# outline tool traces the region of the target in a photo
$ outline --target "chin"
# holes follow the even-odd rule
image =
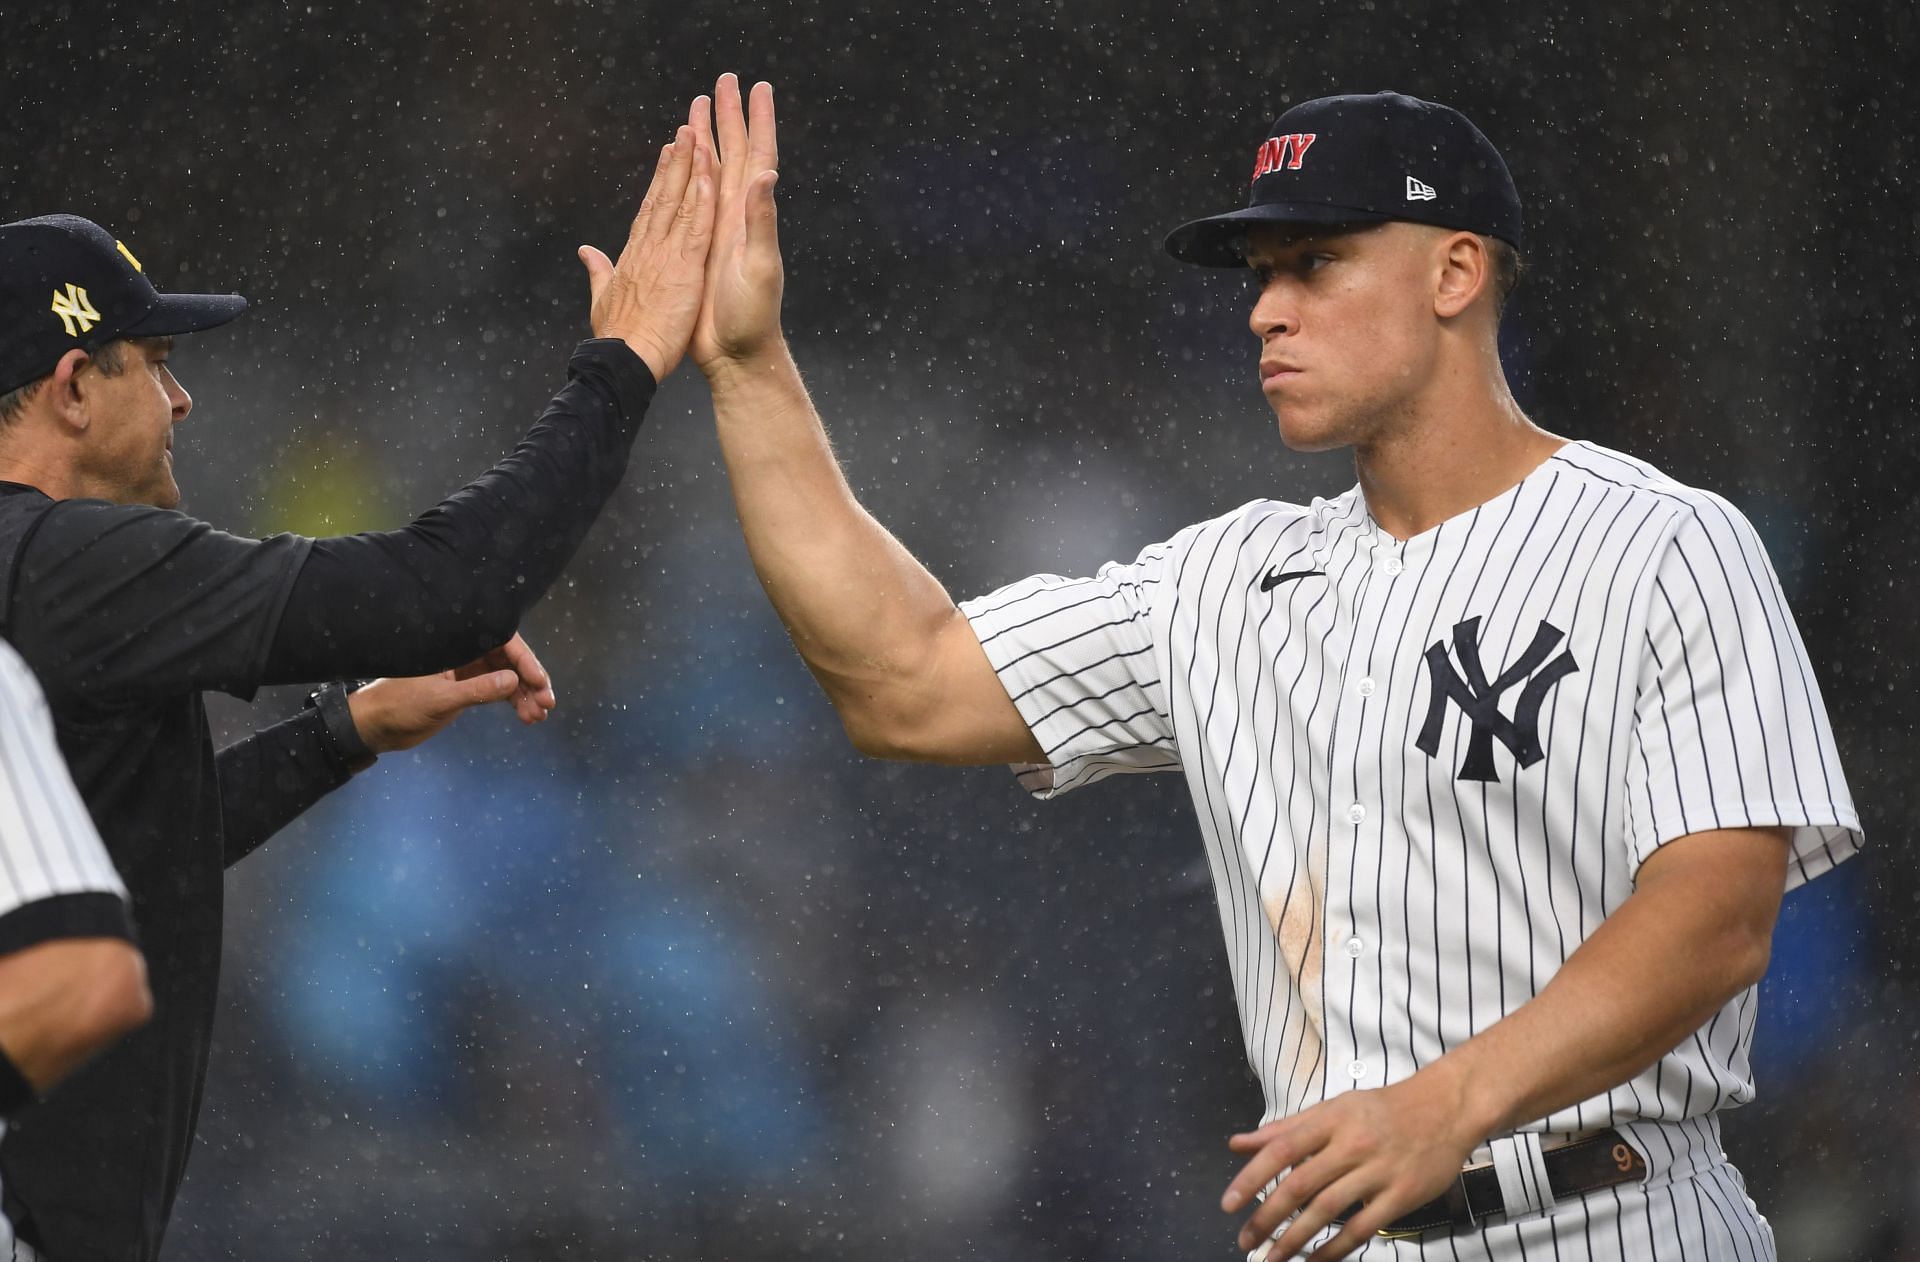
[[[1286,408],[1275,407],[1279,432],[1284,444],[1292,450],[1304,453],[1324,452],[1351,445],[1353,439],[1342,426]]]

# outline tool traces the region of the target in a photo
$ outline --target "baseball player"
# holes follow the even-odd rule
[[[708,292],[691,353],[708,376],[741,522],[763,584],[859,749],[877,756],[956,763],[1013,762],[1032,793],[1045,798],[1127,771],[1185,775],[1209,856],[1248,1056],[1267,1097],[1262,1124],[1229,1141],[1244,1162],[1222,1205],[1245,1218],[1238,1244],[1265,1257],[1772,1259],[1772,1236],[1721,1149],[1718,1112],[1749,1100],[1754,1000],[1781,894],[1851,856],[1862,841],[1812,670],[1762,545],[1736,509],[1629,456],[1543,432],[1510,396],[1495,347],[1500,308],[1517,272],[1522,208],[1501,155],[1455,110],[1396,94],[1327,97],[1290,108],[1257,150],[1249,206],[1178,228],[1167,247],[1185,262],[1253,269],[1259,384],[1291,448],[1353,448],[1359,485],[1308,505],[1256,500],[1079,580],[1041,574],[960,605],[852,499],[780,334],[771,90],[755,89],[750,129],[726,80],[716,101],[723,174]]]
[[[11,646],[0,640],[0,1137],[11,1119],[93,1053],[148,1019],[152,1007],[143,958],[133,943],[125,891],[59,753],[48,704],[30,670]],[[31,1248],[15,1240],[10,1220],[0,1214],[0,1255],[13,1260],[32,1258]]]

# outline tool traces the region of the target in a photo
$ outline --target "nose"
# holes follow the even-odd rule
[[[173,375],[170,369],[163,369],[165,386],[170,406],[172,421],[176,424],[185,419],[192,409],[193,403],[191,396]]]
[[[1262,289],[1250,313],[1249,326],[1255,337],[1264,343],[1271,338],[1297,330],[1297,320],[1291,313],[1291,306],[1282,283],[1277,277]]]

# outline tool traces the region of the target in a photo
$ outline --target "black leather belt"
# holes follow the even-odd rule
[[[1573,1199],[1600,1189],[1643,1178],[1647,1172],[1644,1159],[1617,1131],[1609,1129],[1541,1153],[1549,1186],[1556,1200]],[[1507,1212],[1496,1168],[1492,1163],[1464,1168],[1446,1193],[1389,1223],[1379,1234],[1388,1237],[1412,1236],[1445,1227],[1456,1231],[1475,1228],[1486,1217]],[[1334,1221],[1344,1223],[1351,1213],[1338,1216]]]

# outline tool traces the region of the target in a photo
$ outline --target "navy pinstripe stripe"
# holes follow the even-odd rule
[[[1131,651],[1115,653],[1100,659],[1084,667],[1064,669],[1016,693],[1010,694],[1014,701],[1018,701],[1046,686],[1067,678],[1087,673],[1093,669],[1117,661],[1124,660],[1152,652],[1152,645]]]
[[[1003,626],[991,634],[980,638],[983,647],[1004,635],[1026,627],[1050,617],[1054,617],[1085,605],[1108,599],[1105,593],[1101,592],[1061,606],[1053,606],[1023,621]],[[1030,593],[1028,599],[1041,593]]]

